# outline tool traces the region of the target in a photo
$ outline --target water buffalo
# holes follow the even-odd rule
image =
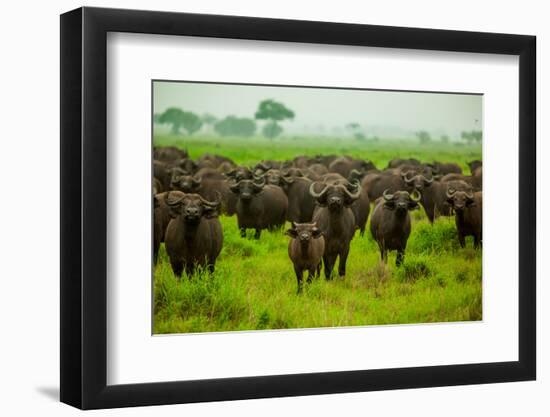
[[[271,160],[262,160],[262,161],[258,163],[254,166],[253,171],[254,175],[262,175],[268,171],[272,169],[278,169],[278,170],[283,168],[283,163],[279,161]]]
[[[288,199],[284,192],[280,187],[273,185],[266,185],[265,178],[258,180],[242,180],[230,185],[230,190],[238,196],[236,208],[237,220],[238,226],[242,237],[246,237],[246,229],[255,229],[255,239],[259,239],[263,229],[275,229],[284,225],[288,208]]]
[[[478,248],[481,244],[482,240],[482,192],[460,191],[453,188],[449,188],[446,193],[448,204],[452,207],[455,214],[455,219],[459,243],[463,249],[465,246],[465,236],[474,236],[474,248]]]
[[[331,163],[336,159],[340,157],[337,155],[331,154],[329,155],[317,155],[313,158],[313,162],[321,164],[328,168]]]
[[[328,168],[324,165],[319,163],[315,163],[310,165],[307,169],[309,171],[309,175],[307,176],[319,177],[328,173]]]
[[[366,175],[361,182],[361,186],[367,193],[370,201],[375,201],[382,196],[384,191],[387,189],[391,193],[402,190],[408,191],[412,191],[414,188],[412,184],[410,185],[405,182],[403,174],[397,174],[382,172],[374,172]]]
[[[203,168],[198,172],[202,172],[205,176],[195,175],[188,175],[183,171],[177,168],[172,168],[172,177],[170,183],[170,189],[180,191],[187,193],[193,193],[201,195],[206,200],[215,200],[219,194],[222,200],[222,209],[230,215],[234,214],[234,206],[236,203],[231,201],[231,195],[228,182],[223,175],[219,173],[213,168]]]
[[[440,176],[444,176],[448,174],[462,174],[462,169],[458,164],[454,163],[443,163],[436,161],[432,162],[425,165],[432,168],[434,173]]]
[[[303,155],[299,155],[294,158],[291,162],[292,167],[306,169],[304,168],[308,168],[314,161],[313,158]]]
[[[475,172],[477,169],[482,167],[482,161],[480,160],[475,160],[468,162],[467,166],[468,165],[469,166],[471,174],[475,176]]]
[[[172,146],[165,147],[154,147],[153,152],[153,159],[165,162],[175,161],[179,159],[183,159],[188,157],[188,153],[186,150],[182,150],[176,147]]]
[[[350,207],[354,215],[356,228],[360,230],[360,235],[363,236],[365,232],[366,225],[370,211],[370,200],[367,191],[361,187],[358,180],[349,180],[338,178],[330,178],[331,175],[340,175],[338,174],[330,174],[325,177],[324,183],[337,184],[341,184],[348,188],[351,192],[359,188],[360,194],[357,200],[352,203]],[[352,172],[349,177],[351,178],[355,177]]]
[[[344,178],[348,178],[352,170],[356,170],[362,172],[366,172],[370,170],[375,170],[376,168],[372,162],[348,157],[339,157],[330,164],[328,168],[329,172],[338,173],[344,177]]]
[[[228,172],[224,174],[226,178],[237,181],[237,182],[243,179],[252,179],[253,177],[253,173],[251,169],[247,167],[243,166],[237,166],[237,167]]]
[[[170,192],[165,192],[161,193],[158,193],[153,196],[154,209],[153,216],[154,225],[153,232],[153,260],[155,265],[157,263],[158,253],[161,242],[164,242],[166,229],[171,219],[169,208],[166,203],[166,199],[169,193]]]
[[[168,190],[170,186],[170,182],[171,174],[170,169],[165,162],[154,160],[153,163],[153,177],[157,179],[161,184],[163,190]]]
[[[287,220],[291,222],[304,223],[311,221],[316,202],[316,201],[309,193],[309,188],[313,182],[309,178],[300,176],[293,176],[286,172],[284,173],[287,175],[281,175],[279,184],[287,196],[288,200]]]
[[[447,201],[446,193],[449,187],[470,192],[472,189],[471,185],[461,180],[451,180],[446,182],[436,181],[434,180],[429,187],[427,187],[423,190],[422,195],[421,203],[430,222],[433,223],[438,216],[452,216],[451,207]]]
[[[218,219],[219,209],[221,204],[220,200],[214,201],[209,201],[197,194],[186,194],[178,191],[174,191],[169,193],[165,201],[170,210],[171,219],[165,233],[165,246],[174,273],[177,277],[181,276],[184,269],[188,275],[192,274],[197,266],[208,268],[209,272],[214,272],[216,259],[221,251],[223,242],[222,227]]]
[[[164,191],[162,183],[155,177],[153,179],[152,187],[153,195],[160,193]]]
[[[326,279],[331,279],[332,271],[338,256],[339,260],[338,270],[339,276],[345,276],[346,270],[346,263],[350,247],[350,243],[353,237],[356,228],[354,215],[350,206],[360,197],[361,191],[358,186],[354,186],[351,190],[343,184],[322,184],[322,190],[318,192],[315,191],[315,187],[318,183],[313,182],[310,187],[309,192],[317,201],[318,206],[316,208],[313,215],[313,220],[324,235],[325,241],[325,250],[323,256],[323,260]]]
[[[375,207],[372,214],[370,227],[371,233],[378,245],[381,253],[381,258],[386,263],[388,251],[397,250],[396,265],[400,266],[404,259],[405,251],[407,243],[411,230],[411,223],[410,216],[408,211],[417,208],[420,198],[420,194],[414,190],[410,195],[407,191],[397,191],[392,194],[385,190],[382,197],[375,203]]]
[[[286,231],[286,234],[291,237],[288,246],[288,253],[290,258],[293,263],[297,281],[297,291],[299,294],[302,290],[303,271],[308,271],[308,276],[307,281],[310,282],[314,276],[320,275],[321,260],[325,250],[325,242],[321,230],[317,227],[316,223],[300,223],[292,222],[292,228]]]
[[[235,163],[229,158],[220,155],[205,153],[198,159],[198,163],[199,167],[210,167],[217,168],[223,163],[227,163],[232,166],[235,166]]]
[[[467,183],[472,187],[474,191],[482,191],[482,176],[480,171],[478,176],[470,176],[459,174],[452,173],[446,175],[441,178],[441,182],[459,181],[463,181]]]
[[[395,159],[390,160],[387,166],[387,168],[398,168],[403,165],[407,164],[408,165],[418,166],[422,164],[421,163],[420,161],[414,158],[404,159],[399,158],[395,158]]]

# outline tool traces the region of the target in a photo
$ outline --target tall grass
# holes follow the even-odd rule
[[[287,252],[288,238],[281,231],[263,232],[260,240],[254,240],[251,234],[244,238],[240,238],[235,217],[220,216],[224,232],[224,245],[214,273],[198,270],[192,277],[174,278],[163,246],[154,273],[154,333],[175,333],[323,327],[480,320],[482,316],[482,253],[473,249],[470,240],[465,250],[459,247],[453,218],[440,218],[432,226],[421,210],[412,213],[413,224],[404,262],[398,269],[395,265],[395,253],[390,254],[388,265],[381,263],[377,246],[367,230],[363,238],[357,234],[352,240],[346,278],[329,281],[319,278],[304,286],[303,294],[296,294],[296,279]],[[457,161],[467,172],[466,164],[469,160],[481,158],[481,149],[448,145],[420,146],[415,143],[395,141],[388,143],[360,143],[310,138],[277,140],[272,144],[264,138],[241,139],[197,138],[182,140],[168,136],[155,138],[155,145],[175,144],[187,148],[194,159],[206,152],[223,154],[242,164],[250,164],[262,159],[289,159],[299,154],[347,154],[370,159],[378,166],[384,166],[393,157],[414,157],[424,160]]]

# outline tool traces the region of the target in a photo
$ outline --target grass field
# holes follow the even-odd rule
[[[439,218],[432,227],[421,209],[412,213],[413,225],[403,266],[395,267],[395,253],[391,254],[387,266],[381,263],[377,246],[368,232],[362,238],[357,233],[351,244],[346,278],[329,281],[318,279],[305,286],[302,294],[296,295],[296,278],[287,253],[288,238],[283,231],[263,232],[260,241],[253,240],[251,230],[246,239],[240,238],[235,217],[220,216],[224,232],[224,245],[213,275],[203,272],[177,280],[172,273],[164,248],[160,249],[159,260],[154,272],[154,333],[174,333],[324,327],[482,320],[482,253],[472,248],[472,241],[468,239],[465,250],[459,247],[453,218]],[[196,159],[206,152],[224,155],[241,164],[251,165],[262,159],[290,159],[299,154],[346,154],[371,160],[379,167],[385,167],[390,159],[398,157],[414,157],[424,161],[451,161],[459,163],[467,174],[467,161],[481,158],[481,146],[462,146],[438,143],[420,146],[417,142],[393,140],[376,142],[343,141],[337,138],[288,138],[271,141],[261,137],[244,139],[233,138],[156,136],[155,145],[173,145],[188,149],[191,157]]]

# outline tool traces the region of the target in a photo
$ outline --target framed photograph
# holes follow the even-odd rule
[[[182,403],[533,380],[536,376],[536,254],[535,36],[241,17],[93,8],[81,8],[61,15],[61,401],[83,409]]]

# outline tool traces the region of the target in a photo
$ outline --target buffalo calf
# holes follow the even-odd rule
[[[286,234],[291,237],[288,247],[288,253],[290,258],[293,263],[297,281],[297,291],[299,294],[302,290],[303,271],[308,271],[308,276],[307,281],[310,282],[314,276],[320,275],[321,262],[325,247],[325,242],[321,230],[317,227],[316,223],[298,223],[292,222],[292,228],[286,231]]]

